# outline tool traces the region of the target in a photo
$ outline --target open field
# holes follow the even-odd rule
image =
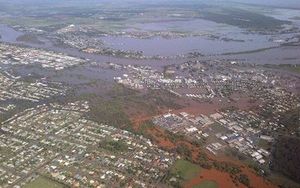
[[[191,163],[191,162],[184,160],[178,160],[176,162],[171,170],[171,173],[176,174],[177,174],[182,178],[185,180],[188,180],[193,178],[197,173],[201,172],[201,168],[200,167],[196,165]]]
[[[56,182],[45,177],[39,176],[38,178],[29,183],[24,186],[24,188],[42,188],[40,187],[47,188],[65,188],[67,187],[62,184],[57,182]]]

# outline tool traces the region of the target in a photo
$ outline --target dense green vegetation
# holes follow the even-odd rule
[[[27,42],[35,44],[37,44],[41,45],[45,43],[41,41],[34,35],[32,34],[26,34],[22,35],[16,38],[18,39],[15,40],[23,42]]]
[[[186,159],[190,161],[192,160],[192,153],[190,149],[185,145],[183,144],[179,144],[176,148],[177,153],[184,157]]]
[[[90,106],[91,110],[89,114],[88,114],[91,119],[99,123],[103,123],[108,124],[112,126],[126,128],[126,129],[130,128],[131,123],[128,116],[126,114],[123,110],[122,104],[119,101],[109,100],[108,101],[98,97],[95,97],[91,99],[91,101]]]
[[[128,148],[126,144],[122,141],[106,140],[106,141],[99,143],[99,147],[112,152],[119,152],[126,151]]]
[[[300,155],[300,138],[293,137],[287,136],[280,136],[276,141],[273,147],[274,147],[272,155],[272,160],[270,165],[271,169],[284,175],[298,182],[300,181],[300,159],[299,161]]]
[[[243,174],[240,174],[238,178],[239,182],[247,186],[248,188],[250,185],[250,181],[247,175]]]
[[[282,134],[286,134],[295,133],[292,135],[299,137],[300,137],[300,107],[298,107],[298,108],[290,110],[286,112],[280,114],[279,123],[282,125],[284,125],[284,128],[281,128],[280,133]]]
[[[205,11],[202,15],[203,18],[209,20],[219,23],[223,23],[244,28],[256,30],[270,30],[279,29],[281,28],[283,24],[288,24],[291,22],[278,20],[272,17],[267,16],[253,12],[241,9],[233,8],[221,8],[223,9],[216,10],[210,11],[212,10]]]
[[[213,162],[213,164],[214,168],[215,168],[221,171],[224,171],[233,175],[236,175],[240,173],[241,171],[241,170],[238,166],[224,162],[215,162],[217,161]]]

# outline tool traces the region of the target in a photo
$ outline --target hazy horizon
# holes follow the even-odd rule
[[[208,0],[199,0],[201,1],[193,0],[184,1],[180,0],[128,0],[124,0],[120,2],[141,2],[148,3],[153,2],[157,3],[173,1],[174,2],[192,2],[199,3],[224,2],[233,3],[231,2],[239,3],[254,4],[261,5],[276,6],[294,8],[300,8],[300,1],[298,0],[284,0],[286,1],[278,0],[212,0],[214,1]],[[9,0],[11,1],[4,0],[0,0],[0,3],[21,4],[33,4],[37,3],[39,4],[43,4],[68,3],[75,3],[73,2],[81,3],[80,0]],[[109,2],[113,2],[113,1],[117,2],[120,0],[107,1],[109,0],[86,0],[81,2],[85,4],[88,2],[96,3]]]

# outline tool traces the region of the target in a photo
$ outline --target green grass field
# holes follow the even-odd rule
[[[64,186],[64,185],[49,179],[45,177],[41,177],[41,176],[39,177],[33,181],[25,185],[24,188],[64,188],[67,186]]]
[[[193,187],[194,188],[218,188],[218,186],[216,182],[207,180],[205,181],[204,181],[201,183]]]
[[[188,161],[184,160],[177,160],[171,170],[171,173],[177,175],[178,175],[184,180],[188,180],[193,178],[198,174],[201,172],[201,168],[199,166],[192,163]]]

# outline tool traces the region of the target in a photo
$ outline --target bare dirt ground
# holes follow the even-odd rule
[[[191,150],[192,156],[192,160],[196,161],[199,153],[204,152],[207,154],[209,160],[213,161],[224,162],[232,163],[234,165],[239,166],[243,174],[247,175],[250,181],[251,187],[258,188],[273,188],[278,187],[262,177],[257,175],[254,171],[244,164],[242,162],[231,159],[227,157],[217,157],[207,152],[201,148],[194,145],[187,140],[181,140],[175,143],[170,140],[163,129],[159,127],[153,126],[155,127],[146,128],[145,133],[151,136],[152,140],[159,146],[164,149],[169,150],[175,150],[177,145],[183,145]],[[204,169],[197,177],[188,182],[185,183],[185,187],[192,187],[195,185],[199,184],[203,181],[208,180],[214,181],[222,188],[228,188],[226,187],[234,188],[236,187],[243,188],[246,186],[236,181],[229,173],[215,169]],[[199,110],[199,106],[202,108],[206,105],[209,107],[210,104],[201,104],[201,105],[197,106],[197,105],[186,108],[180,110],[172,111],[177,113],[184,111],[189,112],[201,113],[209,115],[211,112],[215,112],[215,107],[214,105],[204,110]],[[145,122],[152,119],[154,116],[148,116],[144,114],[136,117],[130,117],[133,123],[133,127],[135,130],[139,130],[141,125]],[[158,115],[165,114],[168,110],[162,110]],[[185,110],[190,109],[190,112]],[[196,111],[191,110],[195,109]]]
[[[215,181],[218,185],[219,188],[245,188],[247,187],[240,183],[234,183],[232,179],[228,173],[222,172],[215,169],[205,170],[207,169],[203,170],[196,177],[189,181],[183,186],[186,188],[192,188],[192,187],[202,183],[204,181],[210,180],[211,181]]]

